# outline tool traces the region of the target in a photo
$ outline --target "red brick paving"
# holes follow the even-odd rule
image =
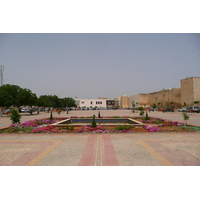
[[[96,151],[95,153],[97,140],[97,135],[95,134],[96,135],[91,135],[89,136],[87,144],[85,148],[79,164],[79,166],[93,166],[95,162],[95,157]]]
[[[54,141],[62,141],[54,149],[38,161],[32,165],[49,166],[109,166],[152,166],[164,165],[156,154],[165,159],[173,165],[178,166],[191,166],[200,165],[200,133],[141,133],[119,134],[92,134],[85,133],[87,134],[0,134],[0,166],[23,166],[36,159],[43,152],[49,149],[52,145]],[[139,143],[136,141],[142,140],[154,150],[151,152]]]
[[[117,161],[115,152],[112,144],[112,139],[111,141],[110,135],[106,134],[108,135],[102,135],[103,141],[103,166],[118,166],[118,162]]]
[[[95,134],[89,136],[88,141],[82,156],[80,161],[79,166],[92,166],[97,165],[97,166],[101,165],[106,166],[117,166],[118,164],[115,153],[110,136],[107,133],[106,135],[102,134]]]

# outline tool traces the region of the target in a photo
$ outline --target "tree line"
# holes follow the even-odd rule
[[[28,106],[33,107],[31,106],[44,107],[60,108],[73,107],[76,105],[74,99],[69,97],[61,98],[55,95],[42,95],[39,97],[29,89],[18,87],[20,86],[7,84],[0,87],[0,107],[5,107],[7,108],[13,106],[13,107]]]

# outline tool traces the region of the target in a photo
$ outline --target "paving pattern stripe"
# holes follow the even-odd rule
[[[41,152],[45,150],[46,148],[52,144],[52,142],[43,142],[41,143],[37,143],[36,146],[27,152],[25,153],[21,156],[15,159],[11,162],[10,161],[9,165],[14,166],[24,166],[34,158]]]
[[[5,145],[7,144],[11,145],[12,152],[13,151],[17,152],[19,147],[15,146],[17,145],[15,144],[20,145],[23,147],[24,144],[34,144],[35,146],[28,151],[24,152],[22,155],[13,157],[11,161],[7,162],[0,163],[1,166],[23,166],[25,165],[38,155],[38,154],[46,149],[46,148],[54,143],[54,141],[39,141],[41,142],[35,141],[27,141],[13,140],[13,143],[12,141],[0,142],[1,145]],[[12,149],[13,147],[14,144],[14,149]]]
[[[44,158],[52,151],[63,141],[61,140],[57,140],[55,141],[54,139],[54,142],[50,147],[46,149],[32,160],[28,163],[27,162],[26,166],[35,166],[37,164]]]
[[[103,152],[102,147],[102,136],[100,135],[97,136],[96,149],[95,160],[95,164],[93,165],[98,166],[102,166],[102,150]]]
[[[93,166],[95,162],[96,152],[97,154],[96,150],[97,140],[97,136],[95,133],[94,135],[90,135],[88,138],[88,140],[86,146],[84,150],[81,158],[79,164],[79,166]]]
[[[164,166],[173,166],[173,164],[171,163],[162,156],[155,150],[147,144],[144,140],[140,139],[136,140],[151,154],[154,158]]]
[[[154,140],[150,139],[146,139],[145,142],[149,144],[147,145],[153,146],[154,149],[158,152],[166,159],[176,166],[191,166],[198,165],[200,164],[200,160],[195,156],[194,157],[191,153],[184,150],[179,149],[179,145],[182,144],[188,144],[190,145],[195,144],[199,144],[200,140],[196,139],[178,139],[172,140],[160,139]],[[170,148],[171,147],[167,147],[163,144],[169,144],[169,145],[173,144],[177,146],[176,149],[176,151]],[[186,158],[189,157],[189,160]]]
[[[81,159],[79,163],[79,166],[118,166],[118,164],[114,150],[111,139],[109,135],[96,134],[94,135],[90,135],[88,139],[88,141],[85,148]]]
[[[112,141],[110,137],[110,135],[102,135],[103,143],[103,159],[102,157],[103,162],[103,166],[118,166],[118,162],[116,158],[116,156],[113,145],[112,146]]]
[[[22,143],[25,142],[23,143],[37,142],[53,142],[56,140],[0,140],[1,143],[4,143],[9,142],[7,143],[11,142],[9,143],[16,143],[14,142],[18,143],[16,142],[20,143],[18,142]]]

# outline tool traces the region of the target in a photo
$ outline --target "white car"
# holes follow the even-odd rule
[[[187,108],[187,112],[199,112],[199,107],[197,106],[190,106]]]
[[[21,111],[22,112],[24,113],[29,111],[29,109],[27,108],[22,108]]]
[[[186,112],[187,109],[185,108],[182,108],[178,109],[178,112]]]

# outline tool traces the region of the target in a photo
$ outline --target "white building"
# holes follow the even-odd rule
[[[77,108],[86,109],[92,109],[96,107],[97,109],[97,107],[100,108],[106,108],[107,104],[106,106],[106,99],[77,99],[75,100],[76,102]]]

